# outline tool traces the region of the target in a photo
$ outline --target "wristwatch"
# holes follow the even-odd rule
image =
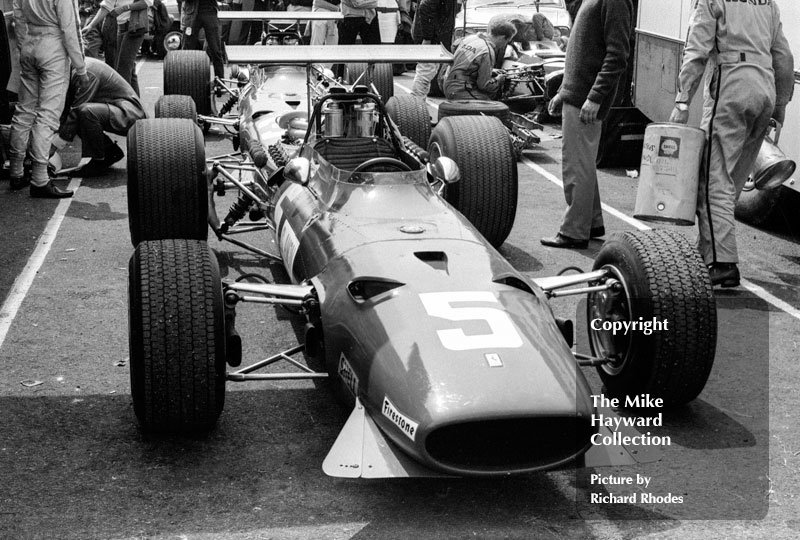
[[[675,104],[675,108],[682,112],[685,112],[689,110],[689,107],[687,103],[683,102],[676,102]]]

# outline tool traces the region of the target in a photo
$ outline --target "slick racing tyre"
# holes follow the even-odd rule
[[[445,199],[467,218],[493,246],[498,247],[503,244],[512,229],[517,208],[518,186],[517,166],[511,141],[506,129],[498,118],[477,116],[456,116],[443,118],[433,130],[428,147],[431,162],[442,155],[454,159],[460,170],[461,177],[458,182],[448,185],[445,191]]]
[[[189,119],[196,122],[197,115],[195,102],[189,96],[174,94],[170,95],[163,95],[159,97],[155,105],[155,118],[176,118]]]
[[[386,109],[389,116],[398,126],[402,135],[409,137],[412,141],[423,149],[427,148],[431,133],[431,122],[426,103],[425,102],[413,96],[407,95],[398,95],[390,98],[386,103]]]
[[[223,297],[218,263],[205,242],[194,240],[163,240],[142,242],[138,245],[129,263],[129,334],[131,387],[135,413],[144,431],[163,432],[197,432],[209,430],[214,426],[223,409],[225,388],[225,334]]]
[[[163,81],[164,95],[177,94],[189,96],[195,101],[197,113],[203,115],[212,115],[210,59],[204,51],[188,50],[167,52],[164,62]]]
[[[205,156],[203,136],[198,126],[189,119],[147,119],[138,121],[127,137],[128,205],[131,240],[134,246],[143,241],[176,238],[206,240],[208,231],[208,190],[205,169]]]
[[[394,94],[394,90],[393,71],[392,64],[374,64],[372,78],[367,77],[359,83],[369,86],[370,82],[374,84],[380,96],[385,104]],[[367,70],[367,63],[350,63],[346,64],[347,80],[352,84]]]
[[[507,105],[501,102],[481,100],[456,100],[454,101],[445,101],[439,104],[438,115],[438,122],[447,117],[465,115],[474,115],[491,116],[499,118],[504,124],[508,125],[510,121],[510,111]]]
[[[736,219],[757,226],[767,225],[773,222],[779,213],[779,202],[784,192],[784,186],[769,190],[760,190],[756,189],[754,183],[748,179],[735,205],[734,215]]]
[[[698,252],[682,234],[666,230],[649,230],[614,234],[602,247],[594,263],[594,269],[605,269],[620,284],[614,288],[590,294],[587,301],[589,343],[594,356],[614,360],[597,368],[608,396],[622,399],[646,393],[653,398],[662,398],[665,406],[678,406],[689,402],[699,395],[706,383],[714,360],[717,330],[716,305],[708,272]],[[651,327],[651,334],[646,336],[641,327],[626,332],[608,329],[613,323],[650,322],[666,322],[667,328]]]

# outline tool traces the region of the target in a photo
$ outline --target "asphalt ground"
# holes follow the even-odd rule
[[[800,322],[800,230],[790,209],[784,221],[768,231],[737,224],[745,287],[718,292],[719,335],[716,362],[706,389],[693,404],[665,415],[663,430],[673,441],[660,461],[627,467],[561,471],[490,480],[436,479],[357,481],[328,478],[320,465],[348,415],[325,386],[302,382],[228,384],[226,406],[217,428],[206,437],[157,437],[140,432],[133,413],[129,387],[127,333],[127,263],[132,252],[127,221],[125,161],[120,162],[103,178],[75,180],[76,197],[64,202],[34,200],[0,185],[0,296],[4,302],[0,319],[0,538],[393,539],[681,538],[794,539],[799,537],[800,433],[796,400],[800,371],[797,365]],[[586,250],[544,249],[538,239],[555,232],[563,212],[558,129],[548,126],[546,140],[519,164],[520,199],[514,230],[500,251],[519,270],[532,277],[549,276],[570,265],[588,269],[602,243],[594,240]],[[238,310],[237,326],[244,339],[246,359],[261,359],[296,345],[299,320],[279,308],[245,306]],[[655,493],[684,495],[684,504],[601,506],[585,504],[582,487],[591,472],[649,476]],[[643,227],[631,219],[637,182],[620,169],[601,170],[600,181],[608,234]],[[212,239],[224,277],[256,271],[279,283],[288,279],[280,267]],[[161,90],[161,63],[149,60],[140,67],[140,84],[150,113]],[[556,315],[573,317],[583,309],[578,297],[552,301]],[[214,130],[207,138],[208,155],[230,152],[230,141]],[[396,93],[410,87],[411,75],[396,77]],[[265,237],[252,235],[252,242],[271,251],[275,248]],[[587,370],[592,388],[599,389],[598,376]],[[693,238],[694,228],[676,228]],[[78,159],[73,147],[68,165]]]

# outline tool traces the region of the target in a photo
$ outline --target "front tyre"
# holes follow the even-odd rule
[[[147,119],[137,121],[127,138],[128,176],[127,184],[129,223],[132,243],[135,247],[140,241],[179,238],[206,240],[208,232],[208,186],[205,170],[205,156],[203,136],[199,128],[193,121],[186,119]]]
[[[479,116],[453,116],[442,119],[433,130],[428,147],[431,162],[441,155],[454,159],[460,170],[461,178],[458,182],[448,185],[445,192],[445,199],[465,216],[493,246],[500,247],[512,230],[517,207],[518,187],[517,166],[511,141],[506,129],[498,118]]]
[[[663,399],[664,406],[678,406],[692,401],[704,388],[713,364],[717,335],[716,306],[708,271],[698,252],[682,234],[666,230],[649,230],[614,234],[602,247],[594,263],[594,269],[606,269],[619,283],[618,288],[589,294],[587,305],[589,342],[593,356],[614,360],[597,368],[608,396],[621,399],[642,394]],[[639,329],[625,333],[602,329],[605,323],[644,322],[650,321],[666,322],[668,328],[646,335]]]
[[[129,265],[129,331],[131,387],[135,413],[144,431],[161,432],[199,432],[209,430],[215,425],[224,405],[225,379],[225,337],[223,296],[218,265],[206,242],[194,240],[164,240],[143,242],[137,246]]]

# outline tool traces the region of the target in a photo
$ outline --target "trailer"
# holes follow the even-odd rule
[[[631,94],[622,95],[604,127],[605,146],[598,157],[598,162],[622,158],[639,159],[644,125],[648,122],[666,122],[673,109],[693,0],[638,0],[634,35],[635,43],[631,57]],[[780,199],[793,195],[787,191],[800,191],[800,173],[796,173],[776,190],[756,190],[751,181],[746,185],[737,203],[736,214],[737,218],[759,225],[769,221],[777,209]],[[800,163],[800,95],[796,87],[800,84],[800,69],[795,69],[795,99],[788,105],[783,129],[780,134],[779,145],[788,158]],[[796,62],[800,59],[800,32],[794,22],[800,20],[800,3],[793,0],[779,1],[784,32],[791,46]],[[690,109],[689,126],[699,126],[702,112],[702,90],[698,90]]]

